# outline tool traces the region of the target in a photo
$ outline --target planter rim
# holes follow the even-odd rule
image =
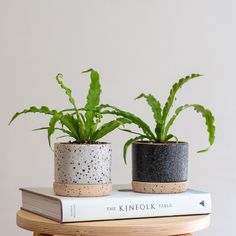
[[[136,141],[131,144],[135,144],[150,145],[162,146],[167,145],[165,146],[171,145],[169,146],[174,145],[181,145],[188,144],[188,142],[182,141],[177,142],[173,141],[169,142],[162,142],[164,143],[159,142],[145,141]]]
[[[55,142],[54,145],[68,145],[83,146],[94,146],[98,145],[96,146],[105,145],[111,145],[111,143],[109,142],[93,143],[77,143],[63,142]]]

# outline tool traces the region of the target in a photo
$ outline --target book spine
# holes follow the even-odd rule
[[[191,195],[180,195],[176,194],[166,195],[161,195],[155,196],[155,194],[150,197],[140,197],[115,198],[97,198],[92,202],[88,200],[84,199],[79,200],[69,200],[67,199],[62,202],[62,222],[90,221],[97,220],[125,219],[134,218],[156,217],[171,216],[188,215],[207,214],[211,213],[211,201],[210,194],[206,193]]]

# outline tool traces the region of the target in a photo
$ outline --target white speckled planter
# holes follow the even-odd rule
[[[111,179],[111,175],[112,153],[111,144],[107,143],[103,144],[81,144],[59,143],[55,143],[54,148],[55,164],[55,174],[54,191],[57,195],[66,196],[99,196],[110,195],[112,188]]]

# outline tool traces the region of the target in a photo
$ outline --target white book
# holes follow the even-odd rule
[[[52,188],[21,188],[22,192],[22,209],[29,211],[60,222],[71,222],[90,221],[103,220],[124,219],[171,216],[207,214],[211,214],[211,198],[209,193],[189,189],[187,192],[174,194],[149,194],[132,192],[130,186],[124,185],[114,185],[111,196],[95,197],[63,197],[55,195]]]

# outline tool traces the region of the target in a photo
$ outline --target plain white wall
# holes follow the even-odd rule
[[[228,0],[223,1],[209,0],[180,0],[176,1],[166,0],[69,0],[20,0],[0,0],[0,70],[1,92],[0,107],[1,125],[0,204],[0,221],[1,235],[31,235],[15,226],[15,214],[20,205],[21,198],[18,188],[24,186],[50,186],[53,181],[53,154],[48,146],[45,132],[33,133],[31,129],[47,125],[48,118],[40,115],[27,115],[18,119],[11,127],[6,126],[13,113],[26,107],[43,104],[60,109],[69,106],[67,99],[54,80],[55,75],[59,72],[64,73],[64,82],[72,87],[74,96],[80,104],[84,104],[89,80],[80,74],[82,70],[92,67],[100,71],[103,87],[102,102],[108,102],[138,114],[152,124],[152,115],[145,101],[132,101],[141,92],[150,92],[165,102],[171,84],[182,76],[192,73],[201,73],[206,76],[190,82],[180,91],[176,104],[197,102],[212,109],[216,118],[216,143],[208,153],[196,154],[197,149],[207,146],[207,135],[204,122],[200,115],[190,111],[180,116],[172,130],[180,139],[189,141],[190,147],[189,179],[193,188],[197,188],[211,192],[213,200],[213,210],[211,228],[194,235],[211,236],[234,235],[236,203],[234,199],[236,194],[235,182],[236,178],[235,137],[235,122],[236,114],[235,97],[236,79],[235,75],[236,47],[236,2]],[[113,183],[126,183],[131,181],[131,165],[125,166],[122,159],[122,145],[129,135],[117,131],[106,137],[106,141],[112,141],[114,150],[113,169]]]

